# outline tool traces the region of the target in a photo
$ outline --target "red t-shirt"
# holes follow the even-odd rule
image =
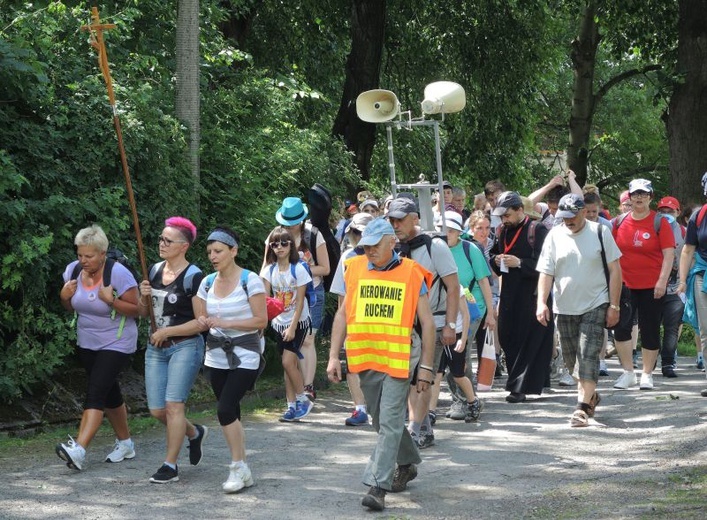
[[[660,231],[657,236],[654,225],[656,211],[650,211],[649,215],[640,220],[634,220],[630,212],[624,219],[618,228],[613,230],[614,237],[618,246],[622,253],[620,264],[625,285],[631,289],[647,289],[655,287],[659,278],[663,260],[662,249],[675,248],[675,239],[669,223],[664,218],[660,219]]]

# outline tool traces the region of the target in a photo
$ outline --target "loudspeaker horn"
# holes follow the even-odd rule
[[[453,113],[460,111],[464,108],[466,103],[465,92],[462,86],[456,83],[447,81],[439,81],[427,85],[424,91],[424,100],[422,103],[422,112],[426,114]]]
[[[359,118],[364,121],[374,123],[379,123],[391,120],[399,113],[399,102],[395,94],[387,90],[377,89],[367,91],[362,93],[357,97],[356,104],[356,111]]]

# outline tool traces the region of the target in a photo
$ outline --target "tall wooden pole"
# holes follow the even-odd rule
[[[125,150],[123,142],[121,127],[117,109],[108,60],[103,35],[103,31],[115,28],[115,24],[101,24],[97,6],[92,8],[92,24],[80,27],[84,31],[90,31],[91,37],[90,42],[98,54],[99,67],[106,83],[109,100],[113,114],[113,120],[118,142],[118,146],[132,215],[133,224],[136,236],[140,263],[143,279],[148,279],[148,271],[134,194]],[[148,305],[150,319],[153,332],[157,329],[152,305]]]

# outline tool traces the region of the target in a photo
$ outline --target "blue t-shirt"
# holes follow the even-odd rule
[[[460,285],[464,287],[468,288],[473,280],[477,280],[473,287],[472,292],[482,316],[486,313],[486,305],[478,280],[492,276],[484,255],[475,244],[469,244],[469,255],[471,259],[471,265],[464,251],[464,246],[460,240],[456,245],[450,248],[456,264],[458,268],[458,274]]]

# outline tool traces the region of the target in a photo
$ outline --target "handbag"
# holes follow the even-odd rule
[[[266,297],[267,317],[268,321],[272,321],[276,317],[283,313],[285,309],[285,306],[283,301],[279,299],[271,297]]]
[[[480,391],[488,391],[492,389],[496,367],[496,353],[494,335],[493,331],[487,329],[486,331],[484,343],[479,361],[479,365],[477,377],[477,389]]]

